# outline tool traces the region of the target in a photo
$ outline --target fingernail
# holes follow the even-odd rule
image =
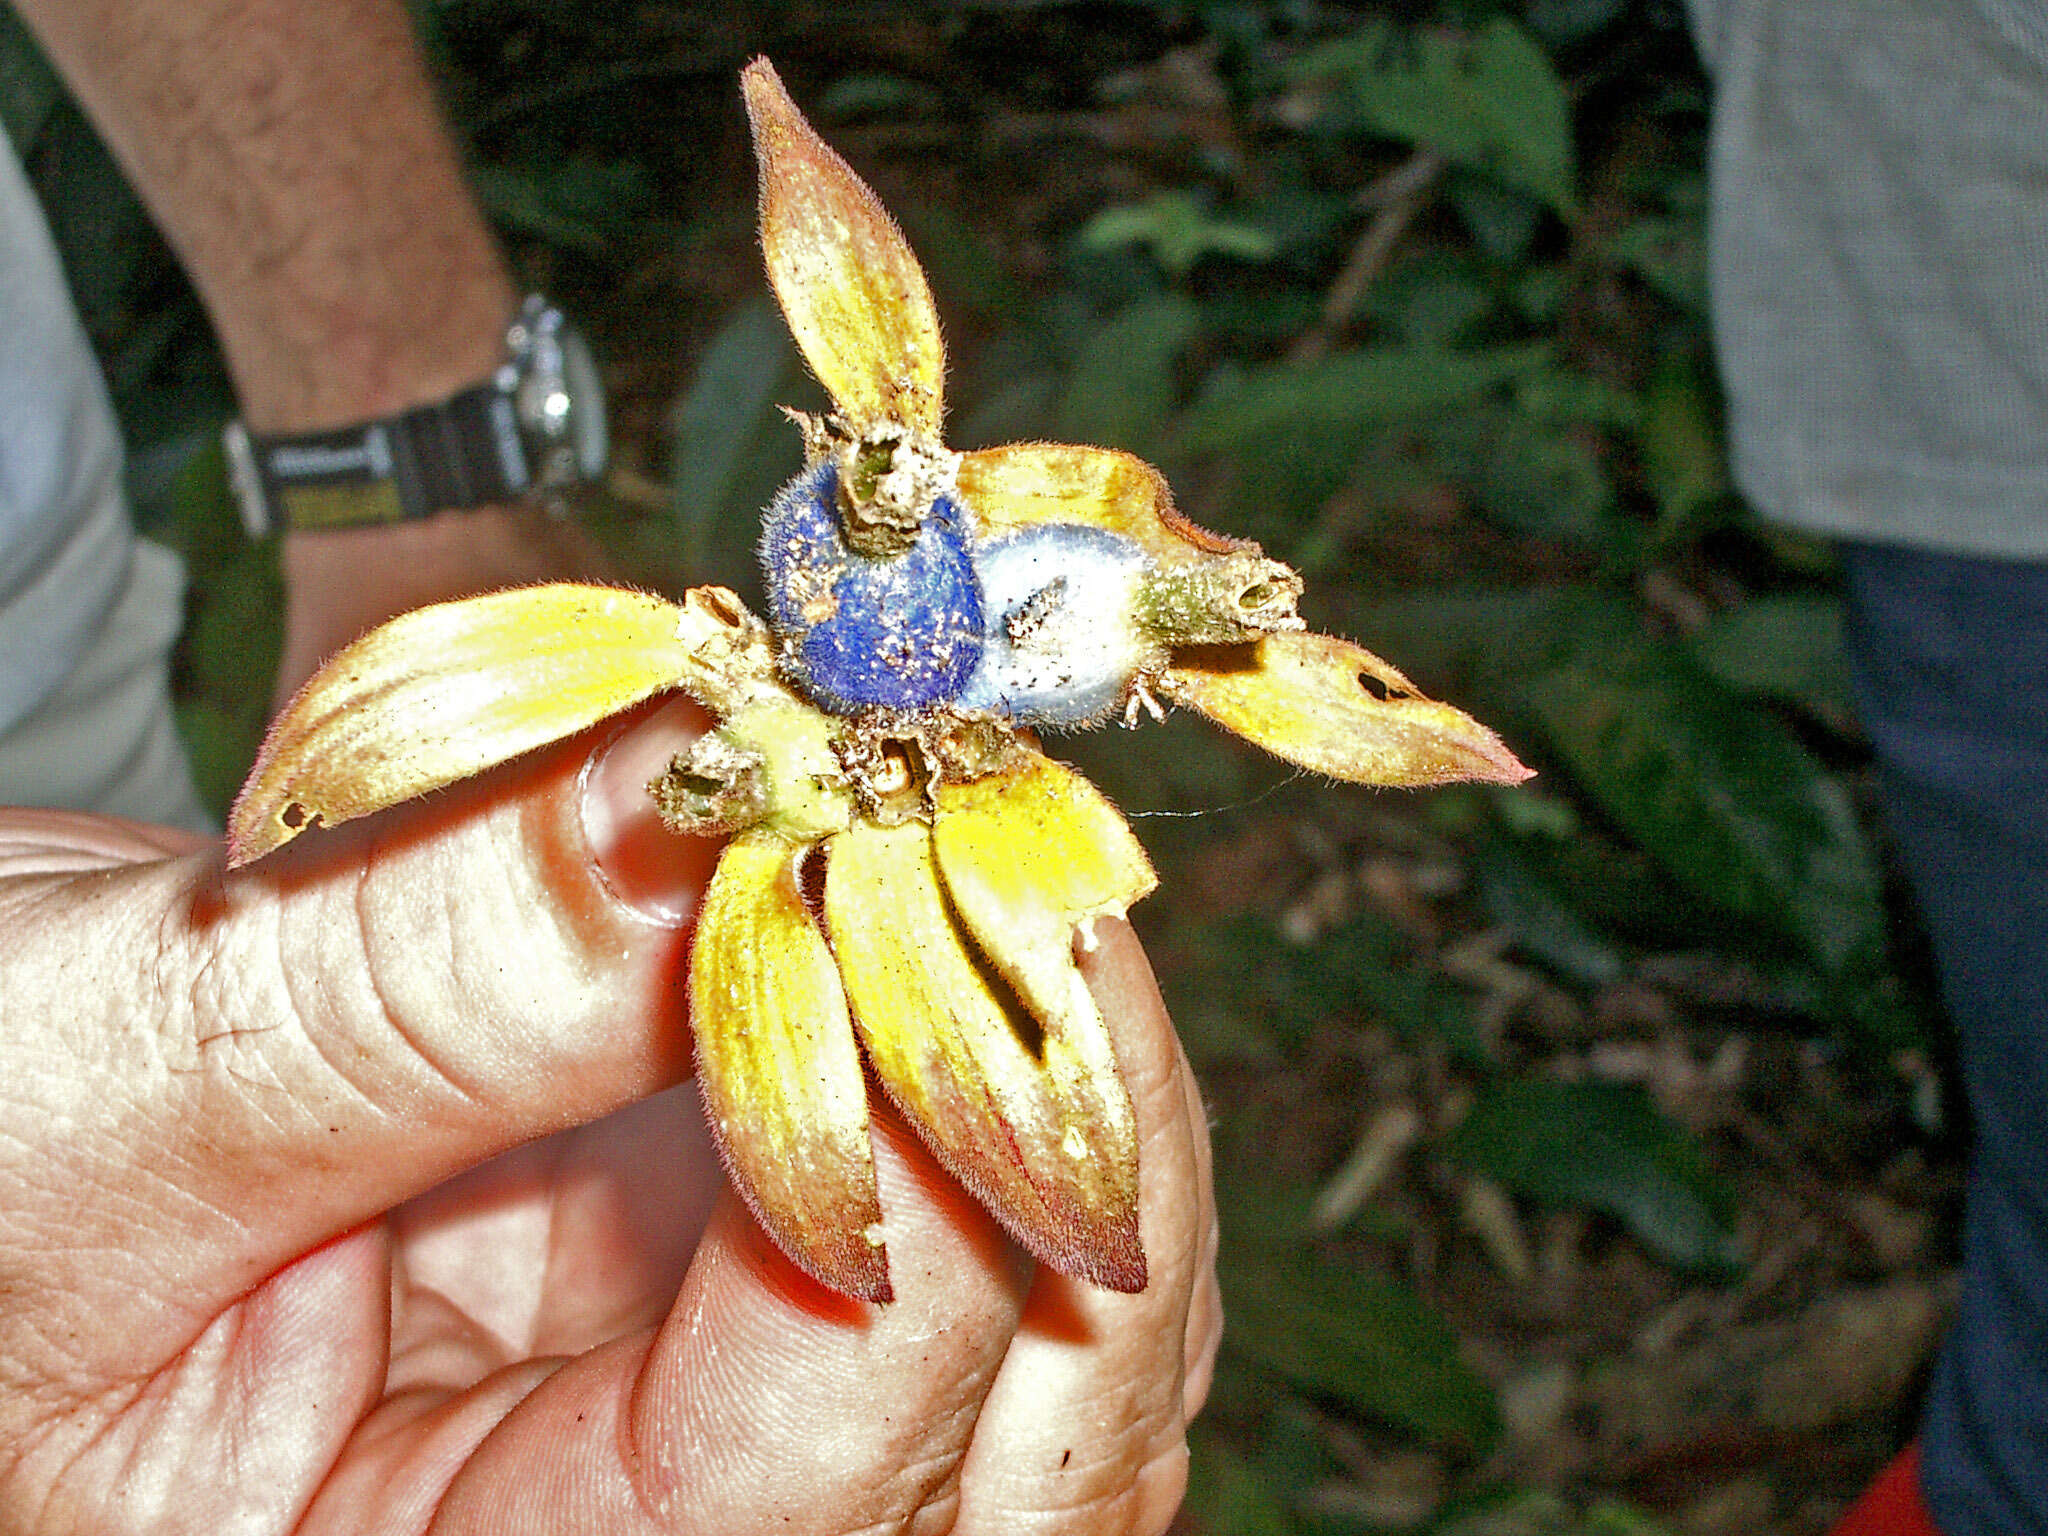
[[[716,839],[676,834],[662,824],[647,785],[712,724],[709,716],[692,699],[675,698],[629,719],[590,759],[584,770],[582,816],[585,838],[599,876],[616,900],[654,923],[678,927],[693,918],[722,844]]]

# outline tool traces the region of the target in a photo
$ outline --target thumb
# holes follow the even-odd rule
[[[225,874],[219,849],[156,862],[0,881],[0,929],[10,955],[0,1009],[0,1044],[30,1068],[0,1101],[0,1209],[82,1253],[138,1259],[152,1290],[203,1316],[295,1256],[506,1147],[595,1117],[687,1074],[682,968],[689,919],[715,856],[715,844],[671,836],[654,824],[644,783],[706,723],[694,706],[679,700],[529,756],[434,797],[295,843],[249,868]],[[131,1265],[48,1278],[73,1306],[98,1287],[134,1286]]]

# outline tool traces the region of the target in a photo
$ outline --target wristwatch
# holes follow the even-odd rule
[[[257,539],[282,530],[342,529],[426,518],[437,512],[554,495],[603,475],[608,443],[601,385],[589,346],[558,308],[536,294],[526,299],[505,332],[506,360],[488,380],[434,403],[348,427],[309,434],[258,436],[238,420],[228,423],[224,436],[231,478],[246,529]]]

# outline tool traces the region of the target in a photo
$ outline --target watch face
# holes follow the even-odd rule
[[[536,458],[535,482],[544,487],[594,481],[602,476],[609,452],[601,381],[589,346],[558,311],[550,308],[526,317],[526,354],[517,361],[518,378],[514,393],[518,418]]]

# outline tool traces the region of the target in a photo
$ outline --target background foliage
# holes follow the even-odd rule
[[[1199,1430],[1188,1529],[1228,1533],[1816,1530],[1883,1448],[1938,1318],[1954,1165],[1912,922],[1890,882],[1851,708],[1828,550],[1758,522],[1727,483],[1702,271],[1704,90],[1671,0],[1445,0],[1348,8],[1305,1],[739,8],[657,0],[626,13],[553,0],[418,0],[415,9],[486,200],[528,281],[570,302],[607,354],[620,466],[590,517],[639,580],[675,589],[707,577],[750,588],[755,515],[798,457],[777,405],[817,403],[765,294],[751,244],[752,173],[732,81],[746,56],[770,52],[806,108],[896,209],[933,276],[952,346],[950,441],[961,447],[1033,437],[1123,445],[1162,463],[1197,521],[1255,537],[1309,575],[1312,626],[1353,635],[1498,728],[1543,775],[1525,789],[1398,798],[1304,783],[1210,732],[1176,723],[1069,744],[1135,818],[1168,877],[1141,920],[1216,1111],[1231,1330],[1211,1413]],[[146,529],[186,553],[194,585],[179,679],[181,717],[206,791],[223,804],[252,752],[275,655],[276,568],[233,524],[213,443],[230,401],[199,310],[105,151],[17,31],[0,45],[0,115],[44,195],[129,435],[135,498]],[[1843,1366],[1860,1316],[1899,1346],[1823,1403],[1778,1401],[1771,1381]]]

